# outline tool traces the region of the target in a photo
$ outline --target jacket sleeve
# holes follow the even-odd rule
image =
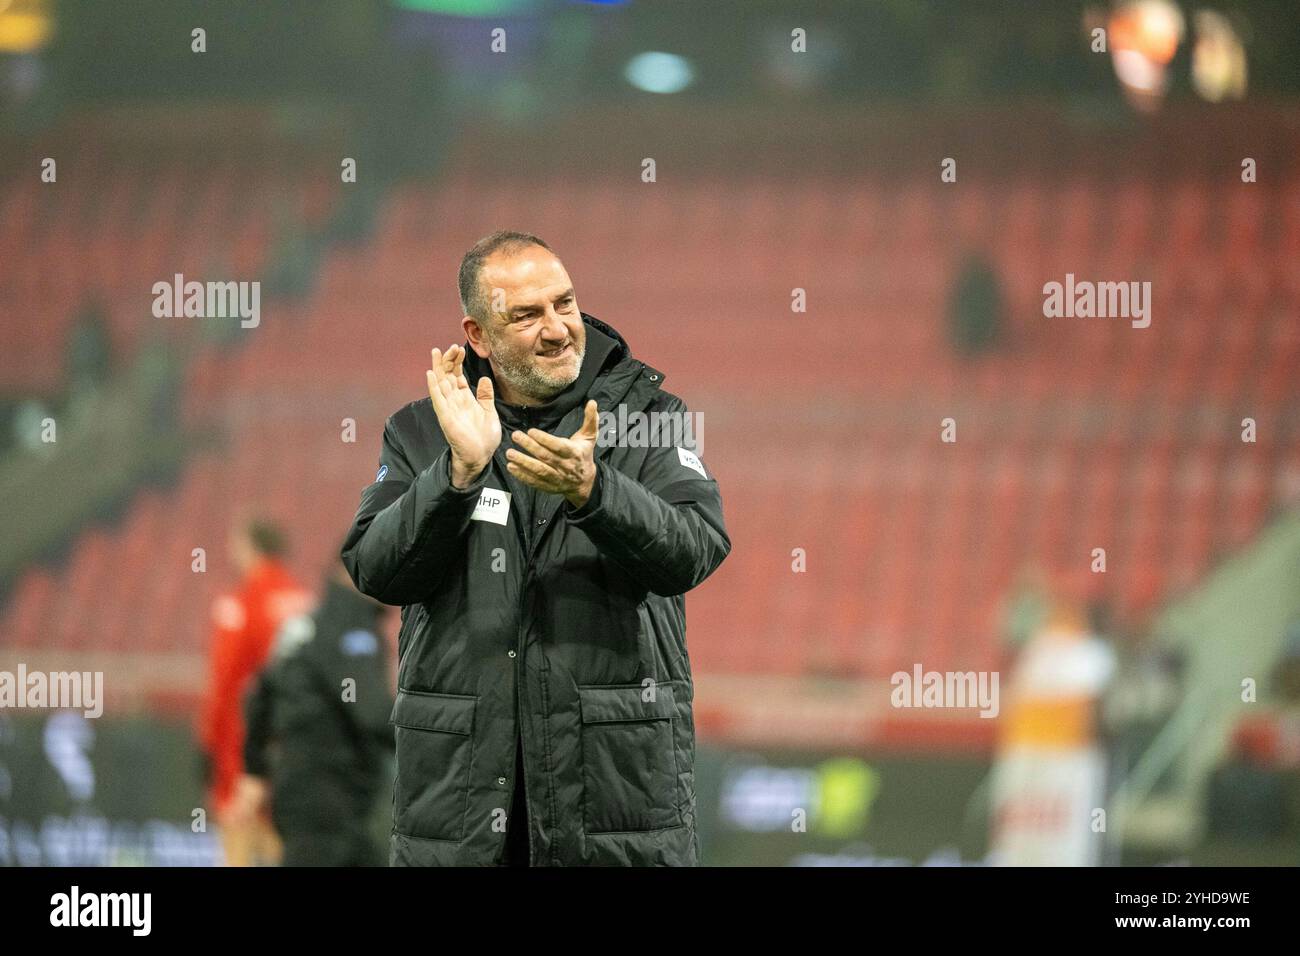
[[[428,468],[416,473],[403,452],[400,437],[391,417],[385,427],[381,452],[379,479],[363,491],[361,502],[342,550],[342,559],[356,587],[365,594],[389,605],[414,604],[431,598],[448,567],[462,551],[470,519],[491,469],[487,467],[467,489],[457,490],[450,481],[450,449],[445,449]]]
[[[719,487],[696,454],[688,448],[669,445],[651,449],[638,480],[623,474],[603,461],[597,461],[597,476],[592,496],[582,508],[568,510],[569,524],[582,529],[599,549],[658,596],[680,595],[700,584],[720,565],[732,548],[725,528]],[[676,399],[670,409],[685,414],[686,406]]]
[[[255,677],[244,704],[246,731],[243,748],[243,756],[246,773],[254,776],[265,777],[269,775],[269,746],[271,741],[274,698],[273,682],[270,665]]]

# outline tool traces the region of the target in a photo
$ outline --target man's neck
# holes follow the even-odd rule
[[[509,405],[521,407],[536,407],[550,402],[563,392],[565,388],[560,388],[551,394],[544,397],[539,397],[525,393],[512,386],[505,375],[493,365],[492,370],[492,376],[497,396],[501,401]]]
[[[540,399],[523,393],[516,390],[505,381],[504,376],[494,375],[495,383],[501,400],[509,405],[525,407],[531,407],[544,404],[551,399]]]

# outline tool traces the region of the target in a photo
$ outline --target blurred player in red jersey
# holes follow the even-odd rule
[[[230,543],[231,556],[242,577],[239,586],[214,601],[208,689],[202,710],[199,733],[208,768],[209,798],[219,824],[227,865],[238,866],[277,863],[279,847],[269,820],[240,811],[249,804],[235,799],[235,786],[243,774],[243,698],[253,677],[263,667],[279,626],[286,618],[307,612],[311,605],[311,594],[297,583],[282,562],[286,548],[284,537],[277,527],[262,521],[253,521],[234,530]]]

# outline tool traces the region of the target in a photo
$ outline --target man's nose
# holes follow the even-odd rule
[[[547,308],[542,333],[543,339],[549,342],[562,343],[568,339],[568,329],[559,313],[552,307]]]

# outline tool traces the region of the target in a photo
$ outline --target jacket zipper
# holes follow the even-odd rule
[[[517,723],[517,729],[521,758],[518,770],[522,777],[521,783],[526,813],[528,817],[527,836],[529,859],[529,866],[533,863],[533,843],[532,839],[533,815],[528,797],[526,767],[527,759],[526,736],[524,732],[525,711],[524,702],[524,668],[527,621],[526,614],[530,589],[531,567],[525,562],[520,603],[520,623],[516,633],[516,655],[515,660]],[[523,539],[524,561],[528,562],[529,544],[529,530],[526,525],[519,529]],[[511,803],[513,812],[514,788],[512,788]]]
[[[524,686],[524,651],[527,622],[526,616],[532,571],[531,564],[534,541],[531,525],[526,524],[519,529],[523,541],[524,559],[527,563],[524,569],[524,584],[521,590],[520,612],[520,624],[516,637],[516,700],[519,740],[525,771],[527,758],[526,737],[523,733],[524,708],[523,704]],[[534,815],[531,803],[528,799],[526,771],[522,780],[526,812],[529,818],[528,834],[529,866],[533,865],[534,858],[532,834]],[[525,433],[532,426],[530,417],[525,407],[522,414]],[[540,498],[535,493],[532,497],[535,512]],[[511,805],[511,815],[513,815],[514,788],[512,788]],[[529,515],[529,523],[533,516]]]
[[[522,789],[528,821],[527,834],[529,865],[533,864],[533,848],[532,843],[533,815],[528,797],[526,768],[527,762],[526,736],[524,732],[525,709],[524,704],[524,676],[526,617],[531,571],[526,563],[523,569],[523,581],[520,604],[520,625],[516,635],[516,656],[515,660],[516,682],[517,727],[521,757],[521,765],[518,769],[522,776]],[[530,528],[526,524],[520,528],[524,549],[524,559],[527,563],[530,547]],[[527,431],[530,425],[526,407],[523,412],[523,431]]]
[[[525,712],[524,703],[524,648],[525,642],[522,638],[527,626],[525,615],[528,591],[527,581],[531,576],[531,571],[525,570],[525,578],[524,597],[521,601],[521,618],[520,629],[517,633],[517,649],[515,661],[516,680],[517,730],[522,760],[519,768],[526,813],[528,817],[527,833],[529,854],[529,866],[533,864],[533,848],[532,833],[534,816],[531,803],[528,798],[527,777],[526,770],[527,758],[526,735],[524,731]],[[514,797],[512,792],[512,807]]]

